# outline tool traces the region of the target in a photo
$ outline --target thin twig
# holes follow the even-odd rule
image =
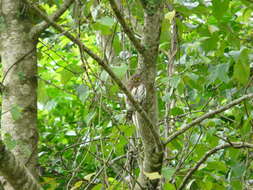
[[[8,74],[14,66],[18,64],[22,61],[34,51],[37,49],[35,47],[33,48],[22,56],[15,62],[11,65],[5,73],[4,75],[1,83],[3,84]]]

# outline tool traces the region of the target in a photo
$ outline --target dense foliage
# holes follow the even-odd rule
[[[94,190],[104,188],[109,189],[127,189],[125,166],[129,140],[135,132],[134,126],[126,118],[126,108],[124,95],[106,73],[93,59],[81,53],[80,49],[71,41],[51,27],[44,32],[38,44],[39,70],[38,74],[39,84],[38,88],[39,126],[40,135],[39,154],[42,184],[45,189],[83,189],[88,183]],[[253,44],[253,4],[251,0],[209,0],[169,0],[167,4],[173,4],[173,10],[164,8],[165,16],[163,21],[160,41],[156,83],[158,96],[160,130],[164,133],[166,111],[165,104],[170,101],[175,103],[169,113],[169,122],[173,126],[172,132],[176,131],[183,125],[204,114],[248,93],[253,92],[251,71],[253,56],[252,48]],[[238,141],[252,143],[252,126],[253,108],[251,100],[243,103],[205,120],[168,144],[169,156],[162,169],[162,176],[165,180],[164,189],[173,190],[177,188],[189,169],[211,149],[226,142],[234,142]],[[125,82],[136,71],[138,54],[122,30],[107,1],[85,0],[87,1],[76,1],[73,7],[65,13],[58,22],[68,31],[81,39],[84,44],[105,59],[109,59],[99,41],[99,36],[108,36],[107,45],[113,53],[113,62],[108,63],[120,79]],[[252,181],[253,177],[252,151],[245,149],[228,148],[219,151],[208,158],[193,175],[185,189],[220,190],[228,189],[233,190],[246,189]],[[139,27],[143,24],[143,14],[141,5],[139,1],[123,0],[121,10],[130,25],[132,19],[137,24],[131,26],[134,30],[136,36],[140,38],[142,34]],[[174,64],[175,70],[172,76],[168,78],[167,67],[171,42],[171,23],[175,17],[178,29],[179,47]],[[57,9],[57,1],[44,0],[39,5],[49,14]],[[13,109],[13,116],[18,115],[19,109]],[[139,173],[140,168],[136,167],[135,174]],[[170,91],[166,90],[169,84]]]

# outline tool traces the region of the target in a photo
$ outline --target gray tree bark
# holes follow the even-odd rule
[[[37,144],[38,140],[37,123],[37,63],[36,50],[37,40],[39,36],[44,30],[50,26],[48,22],[43,21],[33,26],[35,17],[30,15],[31,8],[30,2],[25,0],[0,0],[0,7],[1,25],[2,27],[0,32],[1,36],[1,56],[3,68],[3,83],[4,87],[2,97],[2,110],[1,127],[0,150],[0,179],[3,184],[5,190],[36,190],[41,188],[36,180],[38,173],[36,168],[37,164]],[[54,14],[50,15],[50,19],[54,21],[58,19],[69,7],[75,0],[65,0]],[[5,180],[2,180],[2,175]]]
[[[12,188],[12,187],[17,190],[42,190],[41,186],[40,185],[27,168],[18,160],[16,158],[5,146],[1,140],[0,141],[0,172],[1,176],[3,176],[5,180],[7,180],[11,187],[8,185],[1,186],[1,190]]]
[[[158,53],[159,40],[160,40],[161,23],[163,15],[162,7],[162,3],[158,1],[154,7],[144,4],[144,24],[142,44],[145,49],[145,55],[141,54],[139,56],[139,62],[140,68],[144,75],[143,80],[146,90],[146,97],[143,104],[144,109],[153,123],[154,126],[157,126],[158,116],[157,99],[155,82],[156,74],[156,64]],[[142,118],[138,116],[139,124],[139,130],[142,141],[143,142],[144,152],[143,170],[140,175],[138,180],[142,188],[151,190],[157,189],[160,180],[156,179],[152,180],[148,178],[148,174],[155,173],[157,172],[159,174],[161,171],[163,159],[163,147],[159,145],[155,142],[154,136],[151,130],[147,127],[148,123]],[[137,184],[135,188],[137,190],[142,189]],[[156,127],[156,131],[159,137],[159,129]]]
[[[2,44],[1,43],[2,49],[1,54],[3,69],[3,82],[4,88],[2,98],[2,113],[1,126],[2,138],[7,147],[11,148],[13,153],[20,162],[24,163],[33,175],[37,178],[37,172],[36,168],[37,162],[37,143],[38,139],[37,124],[37,96],[36,92],[37,86],[37,68],[36,45],[36,40],[30,38],[29,33],[32,27],[32,22],[28,15],[28,13],[21,10],[26,10],[23,3],[21,1],[13,0],[2,0],[1,5],[1,12],[4,19],[4,29],[1,34]],[[4,182],[6,190],[13,189]],[[10,147],[11,144],[14,147]]]

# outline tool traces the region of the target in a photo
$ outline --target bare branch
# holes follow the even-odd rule
[[[182,134],[189,129],[195,125],[198,124],[206,119],[211,117],[217,114],[227,110],[234,106],[239,104],[245,100],[253,98],[253,93],[251,93],[246,95],[245,95],[240,98],[237,99],[224,106],[223,106],[218,109],[205,114],[197,118],[190,123],[189,124],[185,124],[182,128],[171,135],[168,138],[165,143],[165,145],[172,141],[173,140],[178,136]]]
[[[74,1],[75,0],[65,0],[63,4],[59,7],[55,13],[49,16],[50,20],[55,21],[67,10]],[[46,29],[50,26],[50,23],[46,22],[47,21],[42,21],[42,22],[38,24],[33,27],[30,33],[30,36],[33,38],[38,36]]]
[[[84,51],[85,52],[97,62],[110,76],[119,87],[122,90],[129,100],[133,105],[136,110],[141,116],[148,124],[147,126],[151,131],[151,135],[152,133],[155,142],[158,149],[161,150],[163,149],[163,144],[158,134],[155,129],[155,127],[152,123],[151,119],[149,118],[147,114],[141,106],[134,98],[123,83],[116,75],[112,70],[109,65],[91,50],[82,43],[80,39],[75,37],[67,31],[63,29],[60,25],[56,23],[52,20],[40,10],[37,6],[30,3],[29,0],[23,0],[32,7],[33,7],[37,14],[56,29],[57,30],[63,34],[68,38],[74,43],[79,46],[80,50]]]
[[[184,178],[178,190],[183,190],[185,187],[187,183],[193,174],[195,172],[196,172],[201,165],[202,164],[212,155],[219,151],[220,150],[231,147],[236,148],[253,148],[253,144],[246,143],[242,142],[231,142],[226,144],[217,146],[209,151],[193,166],[188,172]]]
[[[120,12],[120,11],[117,6],[115,2],[115,0],[109,0],[110,2],[111,7],[113,10],[116,16],[124,31],[133,44],[136,49],[140,54],[144,55],[145,53],[145,49],[141,44],[139,40],[134,36],[134,32],[128,27],[128,25],[123,17]]]
[[[2,141],[0,141],[0,173],[11,185],[14,189],[19,190],[42,190],[42,188],[36,180],[24,165],[19,162],[12,153],[8,150],[7,150]]]

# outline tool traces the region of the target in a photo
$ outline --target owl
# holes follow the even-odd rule
[[[134,107],[130,101],[126,98],[127,118],[127,120],[131,120],[135,126],[137,130],[136,131],[132,138],[129,139],[129,143],[128,147],[129,147],[127,155],[127,162],[126,162],[128,170],[133,175],[129,175],[130,183],[129,182],[129,186],[132,190],[134,186],[135,182],[135,180],[130,177],[134,175],[135,164],[137,164],[137,162],[140,166],[143,161],[142,162],[142,158],[141,153],[143,152],[141,143],[140,138],[140,134],[139,130],[141,125],[140,120],[140,116],[138,112],[134,109]],[[130,77],[130,78],[127,84],[127,87],[129,91],[135,100],[137,102],[142,106],[146,96],[146,89],[144,83],[144,76],[142,72],[137,72],[137,73]]]
[[[141,105],[142,105],[145,99],[146,95],[146,90],[145,86],[143,82],[144,81],[143,72],[141,72],[139,71],[130,78],[127,84],[127,87],[134,99]],[[126,103],[126,107],[128,111],[127,115],[127,119],[132,119],[134,124],[137,126],[138,126],[136,119],[135,117],[134,119],[134,108],[131,102],[127,100]]]

